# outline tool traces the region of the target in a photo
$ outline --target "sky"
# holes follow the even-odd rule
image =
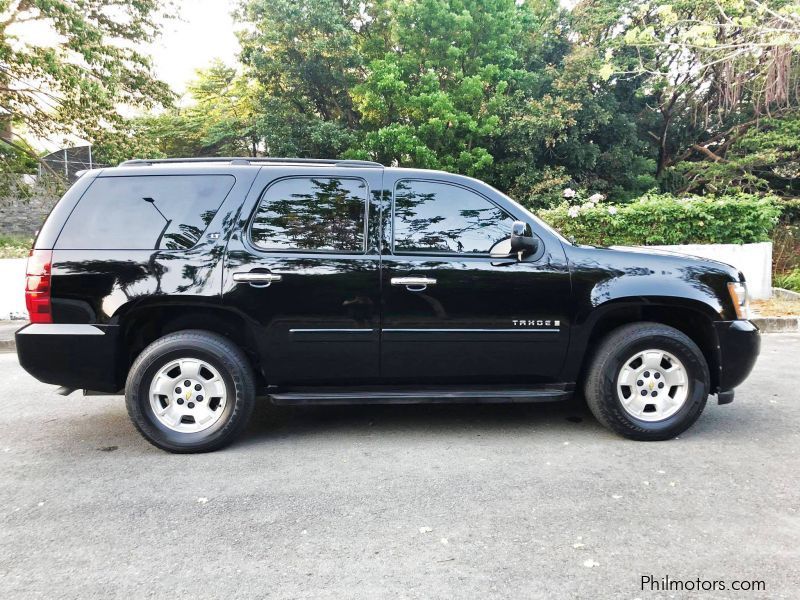
[[[186,84],[193,79],[196,69],[206,67],[214,58],[219,58],[228,65],[235,65],[239,45],[234,33],[234,23],[230,14],[238,2],[234,0],[179,0],[179,19],[171,19],[165,23],[162,36],[150,49],[153,58],[154,68],[158,77],[169,84],[179,94],[185,92]]]

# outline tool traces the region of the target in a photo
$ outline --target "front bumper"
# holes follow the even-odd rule
[[[746,320],[716,322],[715,327],[717,336],[718,348],[719,382],[717,392],[724,392],[729,391],[741,384],[749,375],[755,364],[760,351],[760,335],[758,327],[751,322]]]
[[[72,324],[29,324],[17,331],[15,337],[19,363],[27,372],[40,381],[69,388],[113,392],[119,391],[123,385],[119,357],[119,326]]]

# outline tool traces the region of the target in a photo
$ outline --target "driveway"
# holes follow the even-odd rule
[[[263,404],[243,441],[214,455],[172,456],[149,446],[130,425],[121,398],[54,395],[52,387],[36,382],[19,368],[14,354],[0,354],[0,591],[2,598],[596,598],[797,598],[800,593],[800,334],[767,335],[757,368],[729,406],[710,404],[698,423],[679,439],[658,444],[624,441],[600,427],[580,404],[536,405],[341,407],[277,409]],[[723,581],[726,591],[695,593],[641,591],[643,575],[656,579]],[[763,592],[730,592],[733,581],[763,581]]]

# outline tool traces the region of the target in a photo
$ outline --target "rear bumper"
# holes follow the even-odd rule
[[[760,334],[757,326],[747,320],[737,320],[733,321],[724,321],[715,323],[719,352],[719,392],[725,392],[731,390],[739,385],[748,377],[754,366],[760,351]]]
[[[75,324],[29,324],[17,331],[15,335],[18,358],[21,366],[30,374],[41,382],[77,389],[86,389],[108,392],[116,392],[122,388],[122,377],[119,358],[119,326],[110,326]]]

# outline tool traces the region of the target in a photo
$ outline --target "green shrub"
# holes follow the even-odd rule
[[[582,243],[600,245],[664,245],[702,243],[727,243],[738,244],[768,241],[781,213],[775,198],[746,195],[711,197],[688,196],[679,198],[668,194],[656,194],[651,193],[627,204],[615,205],[587,202],[577,207],[565,203],[553,209],[540,212],[541,217],[564,235]]]
[[[795,291],[800,292],[800,269],[794,269],[794,270],[786,273],[774,276],[773,282],[772,286]]]

